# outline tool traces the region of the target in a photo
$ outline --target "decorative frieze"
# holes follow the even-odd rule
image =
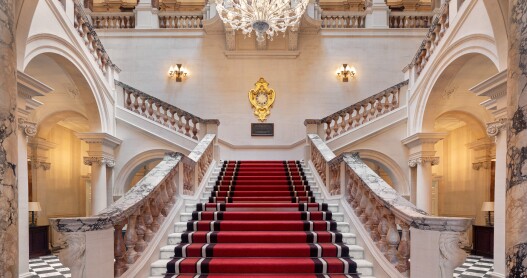
[[[409,167],[415,167],[418,165],[422,165],[428,163],[430,163],[432,166],[437,165],[439,164],[440,158],[436,156],[421,156],[423,157],[418,157],[409,159],[408,163]]]
[[[115,160],[112,158],[106,157],[88,156],[83,158],[84,164],[89,166],[93,166],[93,164],[96,164],[100,166],[105,165],[108,167],[113,168],[115,165]]]

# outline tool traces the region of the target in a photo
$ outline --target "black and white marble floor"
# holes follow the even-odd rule
[[[479,256],[469,255],[463,264],[463,265],[455,269],[454,273],[454,277],[465,278],[482,277],[486,278],[491,277],[490,274],[493,269],[493,259],[486,258]]]
[[[71,277],[71,273],[69,268],[65,267],[59,260],[57,256],[43,256],[36,259],[31,259],[29,262],[30,273],[33,275],[32,278],[38,278],[42,277],[51,278],[58,278]]]
[[[71,277],[70,270],[61,264],[59,260],[56,256],[44,256],[37,259],[30,260],[30,271],[34,278],[46,277],[47,278],[60,278]],[[491,277],[489,273],[493,270],[493,260],[491,259],[470,255],[472,256],[468,256],[464,264],[456,269],[454,273],[454,277],[465,278],[483,277],[484,278]]]

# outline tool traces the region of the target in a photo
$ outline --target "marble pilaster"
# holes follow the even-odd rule
[[[15,0],[0,0],[0,61],[1,65],[0,82],[0,123],[0,275],[7,278],[18,277],[18,195],[17,172],[18,155],[17,148],[18,141],[17,136],[17,125],[16,121],[17,113],[16,57],[15,40],[15,23],[14,18],[15,4]]]
[[[41,203],[42,211],[38,213],[37,225],[47,225],[48,221],[47,212],[47,184],[49,183],[51,163],[49,161],[49,150],[55,148],[56,144],[41,138],[34,137],[30,139],[28,143],[31,152],[30,157],[31,162],[32,180],[33,188],[31,197],[32,201]]]
[[[439,164],[439,157],[434,156],[436,152],[434,146],[438,141],[443,139],[446,135],[446,133],[417,133],[402,140],[402,143],[410,149],[409,163],[408,161],[409,167],[416,167],[416,181],[411,183],[416,185],[416,195],[415,199],[417,208],[421,209],[429,213],[432,212],[432,184],[433,180],[432,175],[432,166]]]
[[[506,238],[505,242],[506,262],[506,277],[524,277],[527,272],[527,227],[527,99],[527,16],[527,1],[521,0],[509,0],[508,67],[507,94],[508,116],[511,120],[507,127],[507,149],[506,164],[507,168],[506,181]]]

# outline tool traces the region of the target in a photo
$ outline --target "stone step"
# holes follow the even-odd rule
[[[362,278],[373,275],[373,264],[365,260],[361,259],[354,259],[354,260],[357,264],[357,271],[362,274],[361,275]],[[151,266],[151,276],[154,277],[159,276],[163,276],[166,272],[166,264],[171,260],[169,259],[162,259],[155,261]]]
[[[176,244],[170,244],[172,245],[167,245],[160,248],[160,259],[169,259],[174,256],[174,248],[178,245]],[[347,245],[351,254],[349,255],[355,259],[363,259],[364,257],[364,250],[361,246],[355,245]]]
[[[185,205],[185,212],[190,213],[196,210],[196,204],[194,203],[188,203],[186,204]],[[331,212],[335,213],[339,212],[339,208],[338,204],[328,204],[328,208]],[[208,198],[207,198],[205,203],[208,202]]]
[[[174,231],[175,233],[179,233],[183,232],[187,230],[187,222],[178,222],[174,224]],[[350,231],[350,228],[348,223],[346,222],[337,222],[337,230],[343,233],[346,233]]]
[[[180,220],[181,222],[185,222],[191,220],[192,220],[192,212],[182,212],[180,216]],[[344,217],[343,213],[336,212],[338,213],[332,213],[332,217],[334,221],[340,222],[344,221]]]
[[[168,244],[172,245],[179,244],[181,241],[181,237],[182,233],[180,232],[176,232],[178,233],[173,233],[169,234],[168,239]],[[352,233],[342,233],[343,237],[343,243],[350,245],[355,245],[356,243],[356,235]]]

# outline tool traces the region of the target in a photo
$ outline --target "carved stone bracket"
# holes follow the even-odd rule
[[[89,157],[84,157],[84,164],[87,165],[91,166],[94,164],[98,164],[99,166],[106,165],[106,166],[111,168],[115,166],[115,161],[113,158],[105,157],[87,156]]]
[[[18,128],[19,128],[23,131],[25,136],[32,137],[33,137],[36,135],[37,131],[37,124],[33,122],[27,121],[27,119],[21,118],[19,118],[18,121]]]
[[[438,165],[440,160],[439,157],[432,156],[430,157],[419,157],[410,159],[408,162],[409,167],[415,167],[419,164],[420,165],[427,163],[430,163],[432,166],[437,165]]]
[[[503,128],[505,128],[507,121],[507,119],[505,118],[501,118],[496,121],[487,123],[486,124],[486,131],[488,136],[491,137],[496,137]]]
[[[491,163],[490,161],[487,161],[483,162],[477,162],[472,164],[472,168],[475,170],[478,170],[482,168],[485,169],[490,169],[491,165]]]

